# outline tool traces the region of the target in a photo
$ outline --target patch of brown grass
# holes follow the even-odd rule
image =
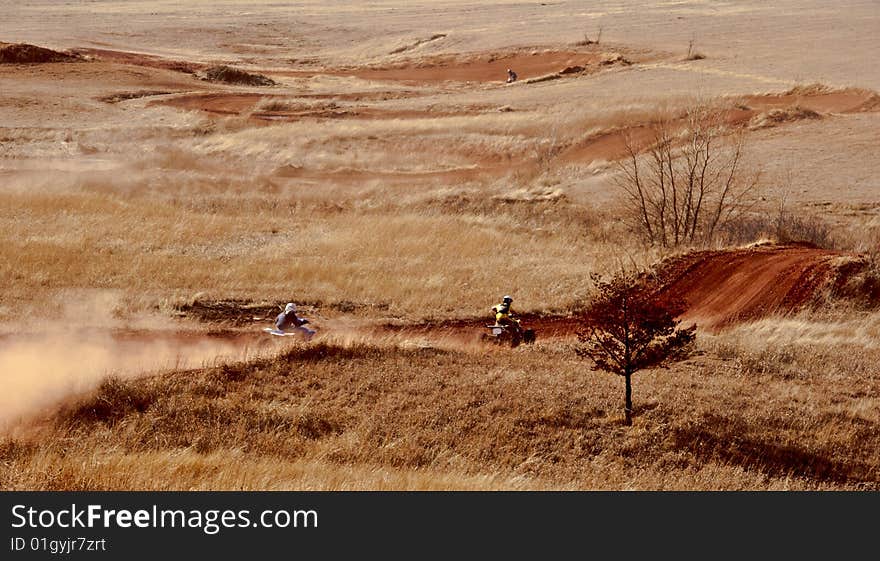
[[[156,396],[150,392],[147,386],[125,381],[112,377],[103,381],[94,394],[74,406],[64,408],[59,414],[59,422],[72,426],[85,424],[102,423],[110,427],[128,415],[145,411],[155,400]]]
[[[558,197],[528,196],[483,200],[473,195],[430,197],[394,204],[379,199],[371,209],[331,204],[327,201],[279,203],[272,194],[202,195],[171,200],[163,196],[71,191],[67,193],[7,193],[3,198],[0,273],[9,298],[33,299],[36,290],[45,294],[78,286],[119,289],[138,294],[163,294],[162,300],[179,301],[201,292],[211,297],[277,301],[295,298],[331,306],[344,302],[381,306],[394,314],[416,318],[449,314],[471,316],[499,294],[516,291],[525,309],[561,308],[586,295],[583,281],[596,264],[601,247],[611,254],[613,245],[594,239],[603,225],[593,212]],[[510,266],[510,251],[514,251],[516,266]]]
[[[268,98],[264,98],[254,107],[254,111],[276,112],[297,110],[301,108],[301,105],[288,100]]]
[[[239,85],[258,86],[271,86],[276,84],[275,81],[261,74],[252,73],[225,65],[211,67],[205,70],[204,75],[204,79],[208,81]]]
[[[0,64],[35,64],[79,61],[83,60],[81,56],[71,53],[61,52],[46,48],[24,43],[17,43],[15,44],[0,44]]]
[[[122,92],[100,97],[99,100],[108,103],[113,104],[128,100],[160,95],[165,95],[173,92],[162,90],[138,90],[140,91]]]

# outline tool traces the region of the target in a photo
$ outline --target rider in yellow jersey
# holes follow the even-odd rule
[[[519,322],[513,317],[513,312],[511,307],[512,301],[512,296],[506,295],[502,298],[502,302],[492,307],[492,312],[494,313],[496,325],[505,325],[518,324]]]

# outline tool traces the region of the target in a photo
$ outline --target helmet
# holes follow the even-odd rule
[[[285,313],[289,313],[297,311],[296,310],[296,305],[293,303],[287,303],[285,307]]]
[[[511,296],[507,295],[505,295],[502,300],[505,303],[511,303],[513,299],[512,298]]]

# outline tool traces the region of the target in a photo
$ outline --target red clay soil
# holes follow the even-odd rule
[[[248,344],[263,338],[263,333],[240,331],[229,329],[219,329],[210,331],[188,330],[158,330],[136,329],[116,329],[104,331],[96,331],[96,334],[109,337],[116,343],[166,343],[172,346],[192,346],[213,341],[236,342],[234,343]],[[86,336],[90,333],[86,329],[82,335]]]
[[[787,314],[801,309],[817,299],[821,289],[833,280],[835,268],[832,260],[844,254],[838,252],[797,245],[791,246],[771,246],[734,250],[697,252],[671,260],[660,266],[666,285],[661,293],[663,298],[682,299],[688,308],[683,318],[705,328],[717,328],[778,314]]]

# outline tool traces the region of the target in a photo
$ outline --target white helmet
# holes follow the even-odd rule
[[[502,300],[505,303],[511,303],[513,299],[512,298],[511,296],[507,295],[505,295]]]
[[[285,313],[289,313],[297,311],[296,310],[296,305],[293,303],[287,303],[285,307]]]

